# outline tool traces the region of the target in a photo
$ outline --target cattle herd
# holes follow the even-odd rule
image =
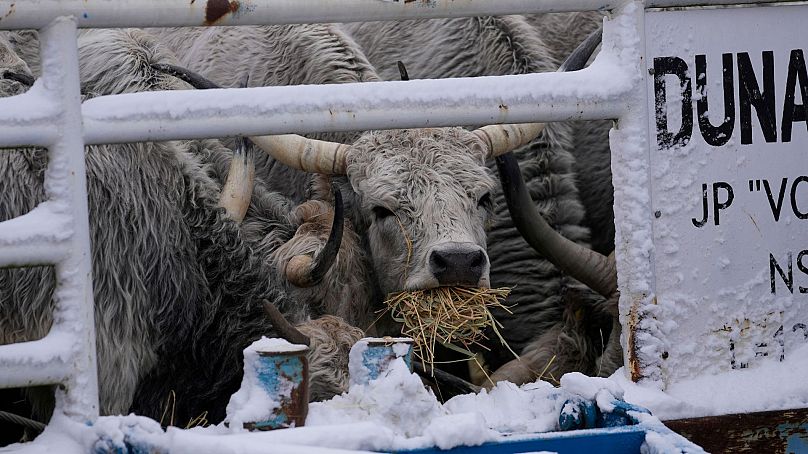
[[[398,335],[401,328],[381,310],[388,293],[449,285],[514,288],[507,302],[512,311],[495,313],[506,341],[522,358],[519,362],[496,340],[480,352],[495,381],[555,380],[570,370],[606,376],[622,364],[613,262],[614,232],[607,121],[542,124],[327,133],[304,138],[292,135],[90,146],[86,150],[101,413],[137,413],[160,420],[171,394],[175,424],[182,426],[204,412],[209,422],[221,422],[229,397],[240,385],[243,349],[262,335],[291,337],[311,343],[311,398],[326,399],[347,389],[347,351],[361,336]],[[367,23],[162,29],[86,30],[78,38],[83,97],[135,92],[205,88],[193,81],[230,87],[365,82],[399,79],[398,62],[403,62],[412,78],[443,78],[555,71],[570,54],[564,70],[583,67],[603,18],[595,13],[579,13]],[[0,345],[43,338],[52,323],[54,271],[45,267],[0,269]],[[46,149],[20,148],[0,152],[0,221],[23,215],[45,199]],[[39,72],[36,32],[0,32],[0,98],[27,91]],[[29,389],[24,392],[34,417],[46,422],[53,405],[50,389]]]

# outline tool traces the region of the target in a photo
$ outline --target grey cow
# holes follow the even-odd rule
[[[519,350],[543,331],[557,325],[565,313],[564,302],[578,306],[585,315],[572,320],[575,327],[570,357],[551,371],[583,370],[590,373],[608,338],[612,323],[610,315],[589,307],[602,305],[604,300],[528,249],[508,220],[502,197],[485,165],[486,157],[510,150],[533,139],[541,130],[530,126],[511,136],[512,142],[492,154],[491,138],[481,132],[454,128],[368,132],[355,139],[355,133],[342,135],[343,146],[286,136],[253,139],[279,161],[312,172],[346,174],[336,180],[346,195],[348,216],[361,239],[366,257],[359,273],[373,289],[368,307],[378,307],[387,293],[456,284],[488,287],[495,278],[498,285],[516,285],[514,296],[519,305],[505,336]],[[336,25],[275,26],[163,31],[161,37],[180,57],[181,63],[228,87],[248,74],[251,85],[281,85],[290,83],[372,81],[380,77],[367,62],[361,49]],[[533,149],[521,152],[521,158],[541,150],[539,156],[524,160],[534,196],[545,213],[551,214],[551,222],[569,237],[584,242],[588,232],[582,225],[583,211],[578,200],[573,175],[569,125],[550,125]],[[534,31],[523,19],[509,22],[513,28],[495,30],[499,47],[519,49],[515,63],[511,52],[496,64],[521,68],[523,72],[555,69],[556,63],[533,42]],[[274,158],[262,157],[257,172],[268,171],[282,185],[292,185],[297,196],[308,181],[310,195],[327,199],[325,176],[307,177],[295,171],[294,178],[279,173]],[[288,150],[330,150],[304,164],[283,154]],[[286,43],[292,35],[311,46],[288,49],[275,43]],[[484,231],[495,208],[497,212],[492,231]],[[593,348],[595,338],[604,340],[598,348]],[[502,140],[500,127],[493,140]],[[502,355],[494,360],[503,363],[508,356]]]
[[[598,30],[602,17],[596,13],[538,15],[359,23],[344,25],[385,79],[398,79],[397,61],[403,61],[410,75],[417,78],[436,78],[515,74],[551,71],[589,34]],[[516,304],[512,314],[499,314],[505,325],[505,336],[513,347],[535,359],[534,370],[556,378],[565,372],[575,370],[593,374],[609,374],[620,365],[620,357],[602,357],[613,327],[620,328],[609,316],[615,309],[604,303],[604,299],[563,274],[551,263],[527,248],[514,229],[498,191],[496,221],[488,236],[493,286],[518,284],[508,301]],[[614,231],[609,167],[608,122],[550,123],[541,138],[515,153],[527,181],[530,194],[546,221],[566,237],[583,245],[587,244],[591,228],[594,232],[593,249],[606,255],[612,250]],[[617,342],[616,332],[611,341]]]

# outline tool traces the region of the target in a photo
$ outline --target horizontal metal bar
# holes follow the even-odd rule
[[[3,246],[0,250],[0,267],[20,267],[46,265],[50,265],[55,264],[64,259],[68,254],[69,249],[66,243],[54,242],[39,242],[36,244],[23,244],[8,246]]]
[[[6,221],[0,222],[0,266],[25,266],[45,264],[54,264],[66,257],[69,246],[70,236],[73,230],[71,217],[58,211],[58,205],[52,202],[43,202],[28,213]]]
[[[153,92],[98,97],[83,103],[85,143],[90,144],[268,134],[479,125],[501,123],[605,119],[617,118],[625,109],[624,95],[631,87],[631,78],[609,64],[596,62],[589,69],[568,73],[546,73],[512,76],[342,84],[330,85],[269,87],[228,90]]]
[[[70,363],[73,354],[72,349],[77,340],[65,333],[52,333],[42,339],[29,342],[24,342],[5,345],[0,345],[0,388],[55,384],[64,383],[69,375]]]
[[[79,27],[151,27],[217,25],[246,25],[333,22],[344,22],[422,18],[453,17],[610,9],[623,2],[619,0],[421,0],[413,1],[393,0],[190,0],[0,0],[0,29],[40,28],[56,17],[70,15],[77,17]]]
[[[60,112],[57,105],[52,99],[52,95],[45,90],[40,81],[24,94],[0,99],[0,147],[10,147],[30,145],[41,146],[47,146],[55,141],[58,135],[56,122]]]
[[[804,3],[804,0],[733,0],[729,1],[725,0],[646,0],[646,8],[675,8],[699,6],[715,7],[720,6],[749,5],[769,5],[795,3]]]

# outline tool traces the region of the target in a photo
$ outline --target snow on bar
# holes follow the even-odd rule
[[[11,29],[41,28],[58,16],[72,15],[78,19],[79,27],[156,27],[212,25],[258,25],[299,23],[342,22],[493,15],[596,10],[608,10],[620,4],[622,0],[499,0],[491,1],[469,0],[388,1],[380,0],[252,0],[245,2],[230,0],[41,0],[0,0],[0,28]]]
[[[546,73],[512,76],[360,83],[333,85],[314,85],[250,88],[234,90],[151,92],[105,96],[85,101],[83,111],[86,143],[93,144],[127,141],[166,140],[229,136],[240,134],[248,135],[453,126],[617,118],[627,108],[622,100],[632,87],[632,77],[619,67],[611,55],[603,55],[588,69],[569,73]]]
[[[60,17],[40,30],[43,75],[28,94],[2,100],[0,104],[0,146],[19,145],[43,145],[49,147],[49,163],[45,178],[45,188],[48,199],[27,214],[0,224],[0,266],[55,265],[57,284],[53,297],[55,302],[53,327],[48,335],[40,340],[0,346],[0,387],[9,387],[51,384],[63,384],[55,393],[57,417],[61,412],[82,421],[93,421],[98,415],[98,399],[88,216],[79,83],[76,24],[73,18]]]

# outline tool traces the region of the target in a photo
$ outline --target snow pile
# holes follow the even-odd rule
[[[575,372],[566,374],[562,377],[560,383],[563,390],[589,401],[595,401],[602,412],[611,412],[614,408],[613,402],[618,399],[623,399],[624,393],[623,388],[615,381],[610,379],[597,377],[589,377],[578,372]]]
[[[231,398],[226,408],[226,420],[233,431],[243,431],[243,423],[263,421],[271,419],[273,410],[279,407],[280,403],[274,400],[261,385],[259,378],[259,351],[264,352],[273,351],[277,352],[288,351],[298,351],[306,347],[292,344],[283,339],[262,337],[243,350],[244,358],[244,372],[241,387]],[[293,387],[289,382],[287,389],[282,389],[280,394],[286,396],[290,395]]]
[[[454,397],[445,403],[444,407],[450,414],[475,413],[482,417],[487,427],[502,433],[531,433],[552,431],[557,429],[560,407],[563,403],[563,399],[559,399],[560,391],[547,382],[537,381],[538,382],[518,386],[509,382],[500,382],[489,392],[483,390],[478,394],[467,394]]]
[[[420,378],[410,372],[403,359],[396,357],[385,374],[365,385],[359,384],[352,385],[349,391],[328,401],[310,404],[306,425],[310,427],[315,426],[341,424],[348,422],[371,421],[389,429],[397,436],[408,437],[421,436],[432,420],[447,414],[432,392],[424,387]]]

